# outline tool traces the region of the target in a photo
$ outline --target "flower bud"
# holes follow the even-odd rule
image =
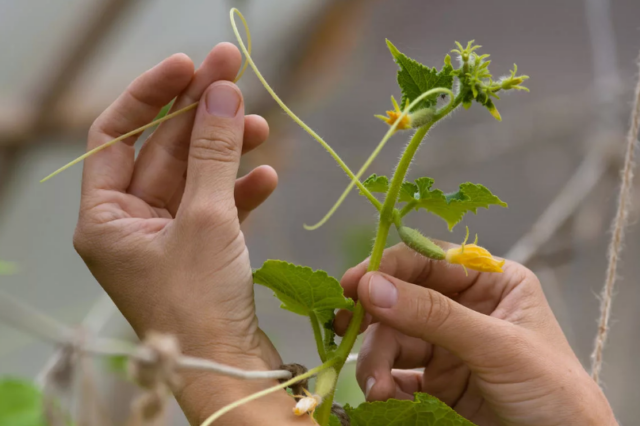
[[[413,128],[418,128],[430,123],[436,111],[434,108],[423,108],[413,112],[411,112],[405,115],[400,121],[396,127],[397,130],[403,130]],[[399,120],[402,113],[397,102],[393,96],[390,98],[395,109],[387,111],[387,116],[379,115],[374,116],[391,126],[392,126]],[[408,98],[404,109],[409,105]]]

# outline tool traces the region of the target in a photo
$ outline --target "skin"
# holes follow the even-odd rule
[[[237,48],[225,42],[215,47],[196,71],[189,57],[175,54],[136,79],[92,125],[88,139],[89,150],[151,121],[164,104],[177,97],[174,110],[199,100],[199,109],[162,124],[146,142],[136,159],[133,146],[135,137],[104,150],[85,160],[79,221],[73,240],[76,250],[141,338],[150,330],[174,334],[179,339],[183,353],[250,370],[277,369],[282,359],[259,327],[255,312],[250,260],[240,223],[273,192],[277,184],[277,173],[268,166],[258,167],[244,177],[237,178],[240,156],[266,141],[269,129],[264,118],[244,114],[242,95],[232,82],[242,62]],[[396,290],[396,304],[385,308],[375,307],[373,299],[387,303],[394,297],[371,298],[372,278],[381,274],[366,274],[365,263],[350,270],[341,281],[348,295],[359,298],[375,323],[368,328],[358,367],[358,379],[370,400],[409,396],[416,391],[431,392],[480,425],[614,425],[613,415],[603,394],[578,363],[550,310],[535,277],[523,267],[509,262],[504,274],[470,274],[426,260],[401,245],[387,251],[381,267]],[[221,407],[276,383],[268,380],[247,381],[204,372],[185,372],[175,396],[192,424],[198,424]],[[314,424],[308,416],[293,416],[294,400],[282,390],[223,415],[216,425],[274,425]],[[337,331],[346,329],[349,314],[341,311],[336,320]],[[424,375],[407,369],[416,367],[426,367]]]
[[[212,359],[228,365],[251,370],[277,369],[281,363],[280,356],[258,326],[254,304],[252,275],[249,257],[240,223],[272,193],[278,183],[275,171],[267,166],[258,167],[245,176],[237,179],[241,155],[262,144],[268,136],[268,125],[261,116],[245,115],[241,92],[232,82],[241,64],[240,52],[232,44],[222,43],[214,48],[196,72],[190,58],[181,54],[172,56],[137,78],[125,91],[92,125],[88,138],[88,150],[151,121],[163,106],[177,96],[174,110],[201,100],[197,110],[162,124],[145,143],[138,157],[134,157],[133,138],[98,153],[85,161],[79,219],[74,238],[74,246],[91,271],[141,338],[150,330],[174,334],[178,337],[185,354]],[[183,374],[182,386],[175,395],[192,424],[198,424],[216,410],[243,397],[278,383],[274,381],[246,381],[208,373]],[[296,418],[291,414],[295,401],[283,391],[249,404],[224,416],[217,424],[238,425],[264,424],[264,413],[279,407],[269,417],[276,424],[312,424],[308,416]]]
[[[584,369],[571,348],[551,310],[536,276],[522,265],[507,260],[502,274],[470,271],[468,277],[461,268],[420,256],[401,243],[385,251],[379,272],[367,273],[368,260],[346,272],[341,283],[347,296],[360,300],[369,316],[363,328],[367,328],[358,360],[357,380],[368,400],[411,399],[414,392],[425,392],[437,397],[479,426],[551,426],[586,425],[613,426],[617,424],[607,400],[601,390]],[[338,313],[334,326],[339,334],[345,332],[351,313],[343,311]],[[456,246],[448,243],[438,243],[446,249]]]

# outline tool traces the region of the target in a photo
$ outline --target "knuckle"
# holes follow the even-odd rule
[[[414,316],[417,321],[421,324],[427,324],[428,328],[420,328],[426,332],[432,332],[436,330],[446,323],[451,313],[452,308],[449,299],[440,295],[433,290],[429,289],[425,289],[420,296],[412,299]]]
[[[185,213],[187,222],[196,229],[209,228],[213,225],[225,224],[229,222],[237,219],[237,210],[234,203],[230,202],[219,201],[214,203],[208,203],[200,202],[190,206]]]
[[[518,288],[524,296],[533,297],[542,293],[542,287],[538,278],[529,268],[517,263],[508,261],[505,265],[504,269],[505,273],[509,278],[509,281],[507,285],[508,290],[512,290]]]
[[[103,125],[103,121],[102,117],[98,117],[92,124],[89,129],[88,134],[88,140],[92,140],[101,136],[103,133],[102,129]]]
[[[527,358],[536,353],[533,347],[532,342],[533,338],[528,334],[526,330],[512,324],[504,323],[499,333],[497,333],[495,338],[499,341],[494,342],[491,346],[497,349],[500,349],[504,360],[522,360],[523,358]]]
[[[209,135],[204,135],[194,138],[191,144],[191,156],[197,159],[205,161],[230,162],[238,161],[239,155],[239,149],[238,136],[233,130],[225,128],[217,128]]]

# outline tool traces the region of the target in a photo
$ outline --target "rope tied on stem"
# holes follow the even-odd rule
[[[289,371],[292,375],[292,377],[296,377],[306,373],[309,370],[303,365],[295,363],[291,363],[289,364],[282,364],[278,369]],[[292,391],[294,395],[304,395],[304,390],[308,390],[308,379],[304,379],[289,386]],[[283,383],[287,381],[286,379],[280,379],[278,382]]]
[[[43,379],[42,385],[43,391],[43,411],[44,417],[48,425],[55,426],[64,426],[67,422],[67,413],[60,404],[57,397],[62,394],[70,394],[77,374],[77,367],[80,361],[81,353],[81,349],[85,339],[84,333],[80,329],[69,341],[61,346],[60,356]]]
[[[181,355],[179,344],[175,336],[168,335],[155,332],[149,332],[138,349],[140,353],[152,354],[151,360],[145,360],[144,356],[131,357],[129,361],[129,376],[145,391],[132,402],[128,425],[142,425],[147,424],[162,415],[169,397],[177,388],[180,383],[180,377],[177,371],[178,359]]]

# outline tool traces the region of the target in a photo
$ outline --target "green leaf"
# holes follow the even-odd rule
[[[10,275],[15,274],[17,270],[17,266],[13,263],[0,260],[0,275]]]
[[[465,214],[470,211],[475,214],[480,207],[487,208],[491,205],[498,205],[502,207],[507,207],[507,204],[491,193],[492,192],[483,185],[466,182],[460,185],[457,192],[446,194],[442,191],[438,189],[430,189],[435,180],[428,178],[420,178],[415,181],[417,192],[412,201],[416,203],[416,208],[423,208],[432,213],[442,218],[447,222],[449,230],[452,230],[455,225],[460,222]]]
[[[337,280],[321,270],[315,271],[308,267],[299,266],[278,260],[267,260],[253,275],[255,283],[265,286],[274,291],[275,296],[282,302],[282,308],[303,316],[309,316],[310,312],[314,312],[318,318],[320,324],[326,324],[333,319],[335,309],[353,309],[354,301],[345,297],[342,288]]]
[[[400,69],[397,75],[397,80],[402,92],[402,99],[401,108],[404,108],[407,102],[411,102],[422,94],[432,89],[440,87],[452,90],[453,78],[452,73],[453,69],[450,63],[443,66],[442,70],[438,72],[435,68],[430,68],[408,57],[402,53],[388,40],[386,40],[389,49]],[[439,94],[436,94],[421,101],[413,110],[428,108],[436,105]]]
[[[163,107],[157,115],[152,121],[155,121],[164,117],[168,114],[172,107],[175,101],[175,98],[168,103],[168,104]]]
[[[125,378],[128,376],[128,371],[129,357],[122,355],[115,355],[111,356],[105,357],[105,364],[107,371],[118,375]]]
[[[507,204],[494,195],[485,186],[468,182],[460,185],[458,191],[446,194],[440,190],[431,188],[434,183],[433,179],[428,177],[418,178],[415,182],[403,182],[399,195],[398,201],[402,203],[412,203],[416,209],[422,208],[442,218],[447,222],[449,230],[453,229],[456,224],[460,222],[465,214],[470,211],[475,214],[480,207],[487,208],[491,205],[496,205],[507,208]],[[388,177],[373,174],[363,183],[371,192],[387,192],[389,185]]]
[[[376,193],[387,193],[389,186],[389,181],[387,177],[382,175],[380,176],[373,174],[363,182],[363,186],[371,192]]]
[[[332,414],[331,415],[329,421],[329,426],[342,426],[342,424],[340,420],[336,415]]]
[[[417,425],[426,426],[475,426],[472,422],[465,419],[444,403],[432,396],[422,393],[415,393],[415,401],[390,399],[386,401],[368,402],[361,404],[356,409],[347,405],[345,408],[350,418],[351,426],[413,426]]]
[[[324,346],[326,351],[333,351],[337,349],[337,345],[335,341],[335,331],[333,327],[333,315],[332,318],[327,322],[323,324],[325,330],[323,340]]]
[[[44,426],[46,425],[43,415],[43,399],[40,390],[29,381],[12,378],[5,378],[0,381],[0,426]]]
[[[407,202],[415,200],[418,195],[418,187],[413,183],[405,181],[402,185],[399,195],[399,202]]]

